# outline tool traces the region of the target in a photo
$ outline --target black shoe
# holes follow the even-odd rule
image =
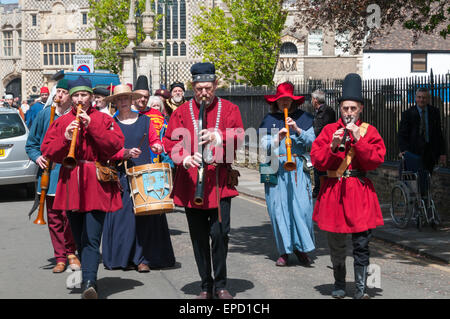
[[[333,265],[333,273],[335,281],[333,290],[331,294],[333,298],[340,299],[344,298],[346,294],[346,269],[345,264],[343,265]]]
[[[98,299],[97,288],[97,286],[95,282],[90,280],[87,281],[82,283],[82,299]]]
[[[314,263],[313,261],[308,255],[307,253],[301,252],[298,250],[294,250],[294,254],[295,254],[300,264],[306,267],[312,267],[310,266]]]
[[[354,265],[355,281],[356,291],[353,298],[356,299],[368,299],[370,298],[366,291],[367,268],[367,266],[358,266]]]

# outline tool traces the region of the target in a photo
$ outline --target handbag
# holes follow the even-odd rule
[[[108,182],[117,182],[119,181],[117,169],[113,168],[115,167],[108,166],[96,161],[95,163],[96,167],[96,171],[97,179],[98,181],[103,183]]]
[[[273,185],[277,185],[278,181],[277,172],[272,169],[270,163],[271,162],[267,163],[260,163],[259,167],[260,177],[260,183],[269,183]]]
[[[306,173],[310,173],[314,168],[311,161],[310,155],[309,153],[305,153],[300,156],[302,160],[303,164],[303,171]]]
[[[229,169],[228,167],[228,172],[227,185],[230,187],[234,187],[238,186],[238,177],[240,177],[240,172],[237,170],[230,167]]]

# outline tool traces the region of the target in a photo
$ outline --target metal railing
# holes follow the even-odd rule
[[[363,81],[363,88],[364,108],[362,116],[363,120],[375,126],[383,138],[387,149],[385,161],[398,161],[398,141],[397,134],[401,119],[402,112],[415,105],[415,93],[418,88],[425,87],[429,89],[433,97],[431,103],[440,110],[442,129],[447,152],[450,150],[450,74],[442,75],[402,78],[367,80]],[[264,95],[275,94],[277,88],[267,87],[252,87],[244,85],[231,85],[230,87],[217,89],[216,95],[229,100],[239,106],[245,129],[250,128],[258,128],[265,115],[269,112],[269,106],[264,99]],[[293,81],[295,89],[293,94],[306,96],[305,103],[300,107],[304,110],[312,113],[311,94],[315,89],[322,89],[326,94],[326,103],[335,109],[337,115],[339,115],[339,105],[338,101],[341,95],[343,79],[336,80],[319,80]],[[187,99],[193,96],[193,91],[186,91]],[[449,168],[449,158],[445,167]]]

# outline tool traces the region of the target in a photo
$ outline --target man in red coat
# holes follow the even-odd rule
[[[163,141],[165,149],[177,167],[172,196],[176,205],[185,207],[188,224],[198,270],[201,278],[201,287],[202,291],[198,298],[213,298],[213,291],[217,297],[223,299],[232,297],[226,288],[227,277],[226,270],[226,260],[228,248],[228,234],[230,230],[230,214],[231,198],[238,195],[234,186],[228,183],[231,165],[234,159],[235,149],[243,142],[244,132],[239,108],[230,102],[215,96],[217,85],[214,65],[210,63],[197,63],[190,68],[193,78],[194,98],[177,108],[172,114]],[[194,195],[197,183],[198,168],[203,158],[206,162],[204,178],[204,198],[202,206],[194,203]],[[202,98],[205,98],[206,130],[198,127],[199,112]],[[205,149],[202,155],[198,151],[198,143],[203,145]],[[211,275],[211,256],[214,270],[214,280]],[[212,241],[212,249],[210,248],[209,237]]]
[[[369,264],[369,241],[371,237],[371,229],[383,224],[383,218],[377,197],[372,183],[366,176],[366,172],[375,169],[383,162],[386,151],[384,143],[376,128],[361,121],[360,115],[363,110],[363,104],[361,78],[356,74],[348,74],[344,81],[343,94],[340,100],[340,110],[341,118],[335,123],[327,125],[313,143],[311,151],[311,159],[314,167],[321,171],[327,171],[327,177],[320,190],[313,214],[313,220],[317,223],[319,228],[327,232],[331,258],[335,281],[332,296],[336,298],[345,298],[345,278],[346,237],[350,232],[352,236],[356,291],[354,298],[369,298],[365,291],[366,286],[367,268]],[[342,147],[343,151],[338,150]]]
[[[49,128],[41,146],[41,151],[44,156],[57,163],[61,163],[68,154],[75,128],[79,128],[76,139],[75,156],[77,163],[74,168],[61,167],[53,208],[60,210],[66,210],[69,221],[82,262],[82,297],[88,299],[97,298],[97,288],[96,284],[98,267],[100,260],[100,244],[104,220],[106,212],[113,212],[123,207],[118,182],[99,182],[97,179],[95,162],[105,162],[124,147],[124,137],[119,127],[115,125],[112,117],[99,111],[92,107],[93,92],[90,80],[80,76],[77,80],[69,81],[69,91],[72,101],[72,111],[58,118]],[[75,120],[77,105],[82,104],[79,123]]]

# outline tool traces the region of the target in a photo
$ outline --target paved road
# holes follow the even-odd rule
[[[242,196],[233,200],[232,213],[232,226],[228,263],[229,287],[232,294],[241,299],[246,298],[253,299],[280,298],[293,299],[298,298],[329,299],[333,281],[327,246],[322,232],[316,231],[317,250],[312,254],[315,261],[313,268],[305,268],[299,265],[294,256],[290,257],[290,267],[280,268],[274,266],[277,255],[270,225],[264,202],[248,197]],[[35,225],[27,219],[26,214],[32,203],[21,190],[0,187],[0,298],[47,298],[80,299],[80,289],[66,289],[66,282],[75,273],[51,274],[54,263],[47,227]],[[177,263],[173,269],[153,270],[147,274],[140,274],[134,271],[106,271],[100,264],[99,281],[100,298],[114,299],[119,298],[131,299],[148,298],[162,299],[166,298],[179,299],[191,299],[199,293],[199,279],[196,268],[184,213],[181,211],[167,215],[171,232]],[[399,249],[375,241],[372,245],[372,263],[378,265],[381,273],[381,288],[370,289],[368,293],[377,298],[450,298],[450,268],[422,259],[418,259]],[[347,258],[348,275],[348,294],[354,294],[353,281],[352,258]]]

